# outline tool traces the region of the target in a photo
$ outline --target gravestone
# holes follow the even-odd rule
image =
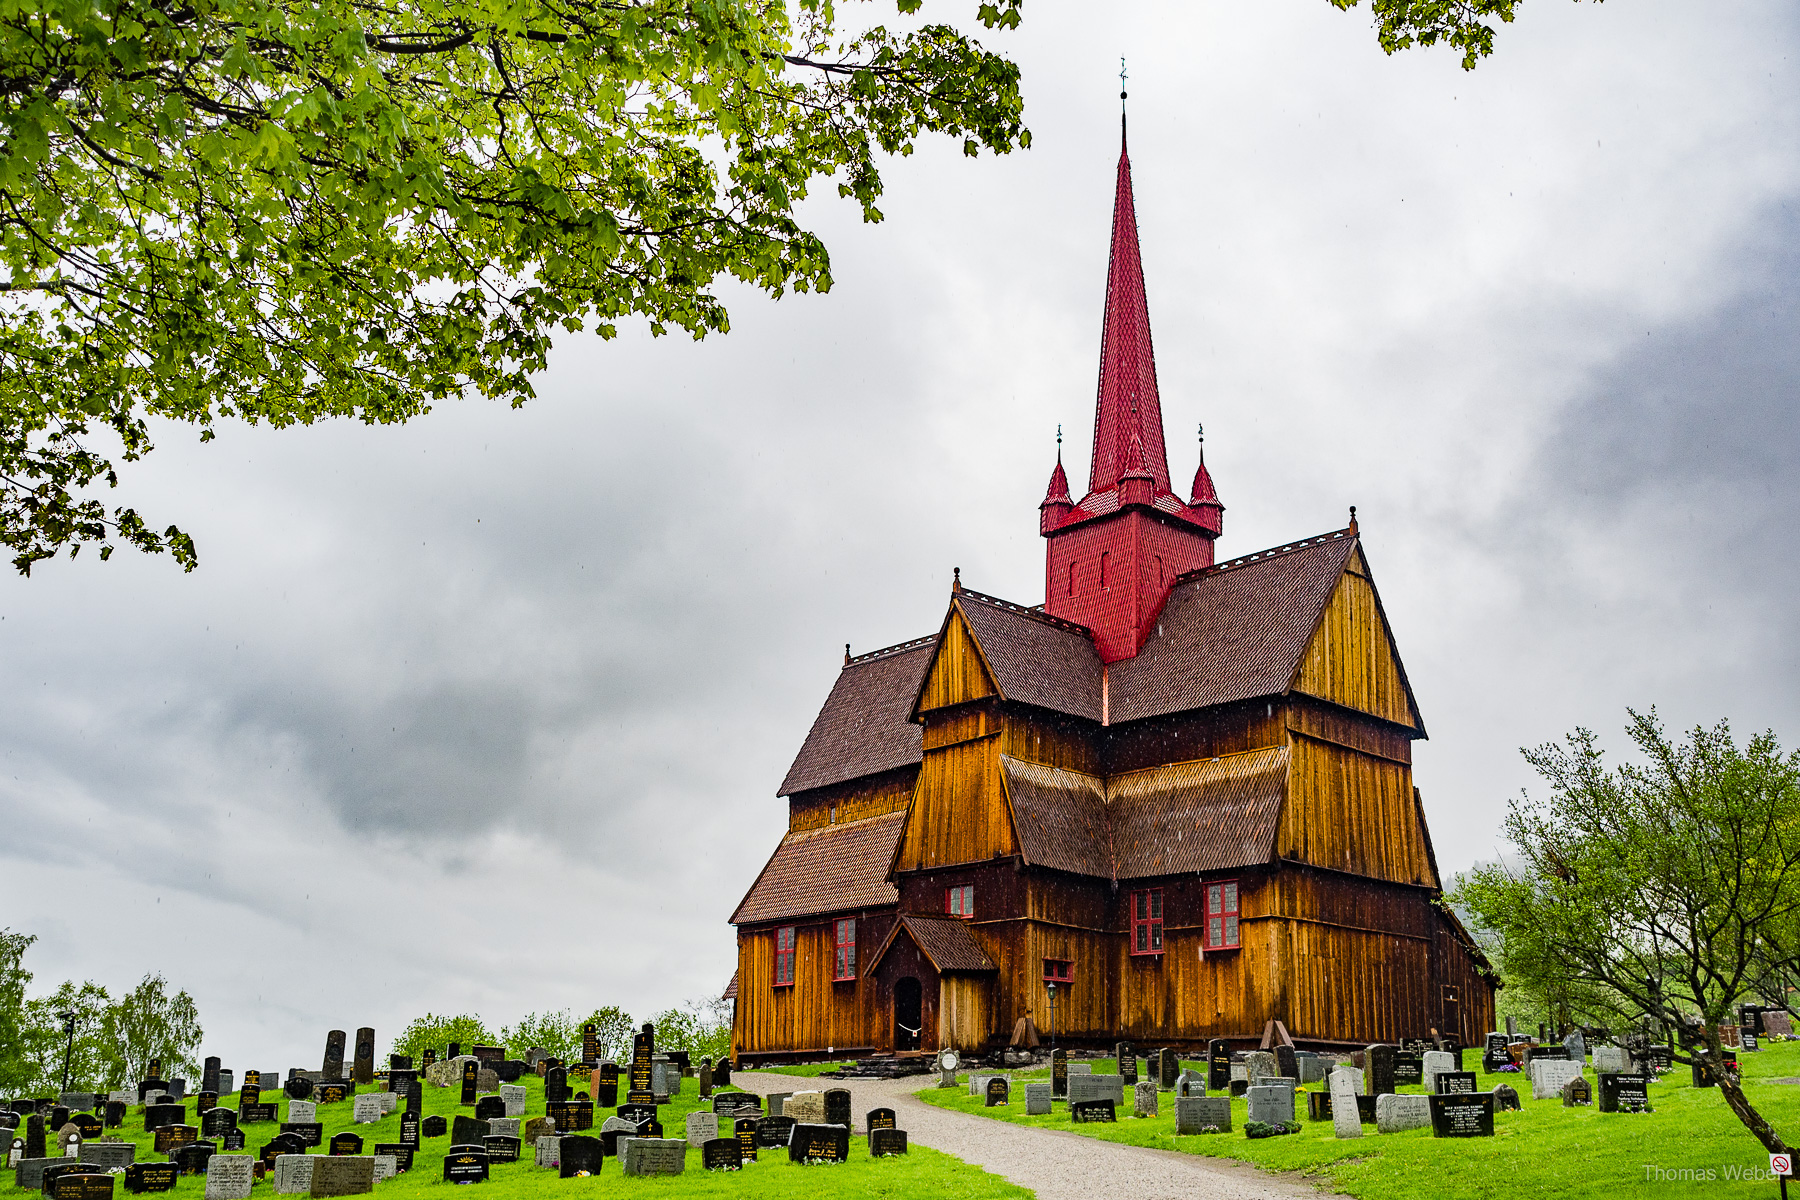
[[[1071,1122],[1076,1123],[1116,1122],[1116,1110],[1114,1101],[1110,1097],[1103,1099],[1071,1100],[1069,1105]]]
[[[1175,1105],[1177,1135],[1196,1135],[1209,1132],[1228,1132],[1232,1129],[1230,1100],[1226,1097],[1187,1096],[1176,1098]]]
[[[1571,1032],[1563,1039],[1562,1044],[1571,1061],[1580,1062],[1585,1062],[1588,1051],[1583,1033],[1578,1029]]]
[[[332,1157],[359,1156],[363,1154],[364,1139],[358,1135],[345,1132],[331,1136],[327,1146],[327,1155]]]
[[[547,1114],[556,1124],[560,1131],[571,1132],[593,1128],[593,1105],[591,1101],[569,1101],[563,1103],[546,1105]]]
[[[1092,1069],[1091,1064],[1085,1063],[1071,1063],[1069,1066],[1069,1075],[1082,1074],[1088,1074],[1092,1073]]]
[[[53,1200],[112,1200],[114,1185],[112,1174],[89,1170],[70,1172],[57,1178],[52,1194]],[[209,1176],[208,1195],[212,1195],[212,1184]],[[249,1197],[246,1189],[244,1197]]]
[[[896,1112],[890,1108],[880,1107],[868,1111],[865,1115],[865,1131],[870,1131],[878,1129],[892,1129],[897,1128]],[[1047,1088],[1047,1084],[1037,1085]]]
[[[475,1115],[477,1119],[485,1120],[506,1115],[506,1102],[500,1095],[487,1095],[478,1097],[476,1105]],[[359,1105],[363,1098],[358,1096]]]
[[[555,1168],[560,1166],[560,1136],[552,1134],[543,1134],[535,1139],[534,1165],[539,1168]]]
[[[1280,1076],[1276,1057],[1273,1053],[1265,1051],[1252,1051],[1244,1056],[1245,1077],[1250,1086],[1256,1086],[1266,1079]]]
[[[594,1023],[585,1023],[582,1027],[582,1059],[585,1069],[592,1070],[599,1058],[598,1028]]]
[[[146,1105],[144,1110],[146,1131],[152,1131],[158,1128],[183,1122],[186,1116],[185,1106],[176,1104]],[[42,1129],[42,1118],[36,1118],[39,1122],[39,1128]],[[28,1132],[27,1139],[29,1144],[30,1138]],[[28,1131],[30,1126],[28,1117]]]
[[[1477,1091],[1477,1075],[1473,1072],[1461,1072],[1451,1071],[1439,1073],[1435,1078],[1437,1094],[1458,1094],[1473,1093]]]
[[[557,1162],[559,1177],[564,1179],[597,1176],[601,1174],[604,1154],[601,1139],[585,1135],[564,1135],[558,1139]]]
[[[643,1122],[656,1119],[658,1114],[658,1109],[654,1106],[646,1104],[620,1106],[615,1114],[616,1118],[630,1123],[635,1126]]]
[[[1221,1039],[1213,1039],[1208,1042],[1207,1058],[1208,1066],[1208,1078],[1207,1085],[1209,1089],[1220,1090],[1228,1088],[1231,1081],[1231,1058],[1228,1043]]]
[[[1362,1072],[1355,1067],[1341,1066],[1334,1069],[1329,1078],[1335,1136],[1339,1138],[1361,1138],[1363,1134],[1359,1103],[1363,1085]]]
[[[1053,1106],[1052,1085],[1048,1083],[1033,1083],[1027,1082],[1025,1086],[1026,1115],[1049,1115]]]
[[[699,1147],[701,1154],[701,1165],[705,1171],[724,1170],[735,1171],[741,1169],[743,1165],[741,1145],[735,1137],[716,1137],[703,1142]],[[707,1074],[703,1073],[701,1077],[703,1095],[706,1088]]]
[[[1158,1053],[1157,1082],[1161,1090],[1174,1090],[1181,1071],[1179,1057],[1175,1050],[1166,1048]]]
[[[1440,1091],[1435,1081],[1439,1074],[1454,1071],[1456,1067],[1455,1056],[1447,1052],[1433,1050],[1424,1052],[1421,1056],[1422,1070],[1421,1082],[1428,1093]]]
[[[517,1118],[496,1117],[488,1119],[489,1129],[488,1137],[503,1136],[518,1138],[522,1137],[521,1120]]]
[[[62,1163],[66,1160],[39,1156],[41,1157],[22,1157],[13,1163],[15,1186],[22,1189],[41,1191],[44,1170],[48,1167]]]
[[[1307,1102],[1307,1120],[1317,1122],[1332,1119],[1332,1098],[1329,1092],[1310,1091],[1305,1093]]]
[[[316,1105],[309,1101],[290,1100],[288,1104],[287,1121],[307,1123],[317,1120]]]
[[[1646,1113],[1652,1111],[1648,1095],[1648,1081],[1644,1076],[1635,1074],[1609,1074],[1600,1075],[1600,1093],[1598,1110],[1603,1113]]]
[[[237,1128],[238,1113],[232,1109],[214,1108],[200,1114],[200,1135],[207,1138],[217,1138]]]
[[[1592,1064],[1597,1074],[1616,1073],[1625,1073],[1630,1069],[1631,1057],[1623,1047],[1611,1045],[1596,1045],[1592,1050]]]
[[[1576,1077],[1565,1084],[1562,1090],[1562,1107],[1584,1107],[1592,1104],[1592,1088],[1584,1077]]]
[[[495,1115],[513,1118],[520,1118],[524,1116],[527,1097],[527,1090],[523,1085],[507,1084],[500,1087],[498,1098],[501,1102],[501,1112]],[[478,1107],[477,1116],[482,1116]]]
[[[785,1110],[786,1102],[795,1094],[789,1090],[788,1092],[770,1092],[765,1098],[768,1104],[769,1115],[786,1115]],[[972,1080],[970,1086],[970,1094],[975,1094],[975,1088]]]
[[[179,1171],[173,1163],[134,1163],[125,1173],[125,1185],[128,1191],[138,1194],[165,1192],[175,1187]]]
[[[846,1125],[799,1123],[794,1128],[788,1146],[790,1162],[800,1163],[846,1162],[849,1155],[849,1131]]]
[[[476,1102],[479,1065],[477,1060],[470,1058],[461,1061],[461,1084],[460,1105],[472,1107]]]
[[[715,1087],[731,1087],[731,1076],[732,1064],[729,1058],[721,1057],[714,1067],[713,1074],[713,1083]]]
[[[1156,1117],[1158,1113],[1158,1090],[1156,1081],[1146,1079],[1138,1082],[1133,1088],[1134,1118]]]
[[[1247,1091],[1247,1120],[1275,1125],[1283,1125],[1292,1122],[1294,1114],[1294,1091],[1288,1087],[1264,1085],[1253,1085]]]
[[[519,1160],[522,1144],[521,1139],[516,1136],[504,1134],[491,1134],[482,1140],[491,1163],[512,1163]]]
[[[357,1094],[353,1100],[352,1124],[377,1123],[382,1117],[382,1103],[379,1095],[372,1093]]]
[[[619,1139],[621,1167],[624,1174],[630,1176],[678,1175],[684,1172],[687,1144],[683,1140],[643,1137],[628,1137]]]
[[[1066,1051],[1059,1048],[1052,1052],[1051,1067],[1051,1093],[1053,1097],[1067,1097],[1069,1067]]]
[[[278,1134],[259,1149],[258,1158],[266,1168],[272,1170],[276,1159],[285,1154],[304,1155],[306,1148],[304,1142],[293,1134]]]
[[[269,1123],[277,1120],[279,1105],[275,1102],[244,1104],[239,1108],[239,1124]]]
[[[452,1121],[451,1133],[453,1145],[478,1145],[493,1131],[488,1121],[460,1115],[456,1115]]]
[[[698,1090],[698,1098],[704,1100],[711,1096],[713,1089],[713,1083],[712,1058],[704,1057],[697,1072]]]
[[[1297,1051],[1296,1056],[1301,1085],[1324,1082],[1326,1073],[1326,1062],[1315,1053],[1304,1051]]]
[[[1520,1098],[1516,1090],[1507,1085],[1498,1085],[1490,1092],[1495,1098],[1495,1105],[1496,1111],[1516,1111],[1521,1109]]]
[[[129,1104],[125,1101],[108,1099],[104,1108],[104,1123],[107,1128],[122,1128]]]
[[[125,1142],[88,1142],[83,1144],[79,1153],[80,1161],[104,1170],[122,1169],[135,1163],[136,1145]]]
[[[1455,1093],[1451,1094],[1436,1094],[1425,1097],[1429,1106],[1429,1117],[1434,1138],[1489,1137],[1494,1136],[1494,1096],[1489,1093]],[[1411,1099],[1411,1097],[1395,1097],[1395,1099]]]
[[[1396,1085],[1395,1058],[1398,1052],[1393,1045],[1378,1044],[1368,1046],[1364,1052],[1364,1066],[1367,1094],[1376,1096],[1393,1093]]]
[[[561,1103],[567,1101],[569,1097],[566,1069],[560,1066],[545,1069],[544,1095],[547,1103]]]
[[[1300,1077],[1298,1061],[1293,1046],[1282,1045],[1274,1048],[1278,1074],[1298,1082]]]
[[[1107,1098],[1116,1106],[1123,1106],[1123,1084],[1119,1075],[1075,1074],[1069,1080],[1069,1102]]]
[[[1188,1097],[1205,1096],[1204,1076],[1198,1072],[1190,1070],[1183,1070],[1176,1080],[1175,1089],[1177,1097]]]
[[[303,1154],[284,1154],[276,1158],[274,1168],[274,1191],[278,1194],[299,1194],[310,1195],[313,1166],[318,1158]]]
[[[1563,1086],[1569,1081],[1582,1075],[1582,1064],[1562,1059],[1534,1059],[1530,1065],[1533,1100],[1551,1099],[1560,1097]]]
[[[340,1103],[350,1098],[353,1093],[350,1084],[342,1082],[322,1082],[315,1085],[315,1091],[316,1103],[325,1104],[331,1104]]]
[[[520,1135],[527,1143],[535,1143],[537,1139],[558,1133],[554,1122],[545,1117],[527,1119],[522,1123]]]
[[[292,1134],[300,1138],[306,1147],[317,1147],[323,1143],[323,1124],[318,1122],[283,1122],[280,1127],[282,1134]]]
[[[453,1145],[447,1152],[443,1161],[442,1176],[444,1182],[459,1185],[469,1185],[488,1181],[490,1160],[484,1146],[468,1145]]]
[[[192,1175],[203,1174],[211,1157],[216,1153],[218,1148],[215,1143],[204,1141],[194,1141],[179,1145],[169,1154],[170,1160],[178,1165],[183,1175]]]
[[[289,1078],[283,1086],[284,1093],[292,1100],[308,1100],[314,1094],[314,1081],[304,1076],[296,1075]]]
[[[779,1115],[791,1117],[797,1122],[816,1123],[823,1123],[825,1114],[823,1094],[817,1091],[800,1091],[789,1095],[779,1111]]]
[[[1376,1123],[1379,1132],[1387,1134],[1423,1127],[1431,1123],[1430,1096],[1411,1094],[1390,1094],[1377,1095],[1376,1112]]]
[[[1393,1054],[1394,1066],[1394,1082],[1396,1087],[1418,1085],[1423,1082],[1423,1074],[1422,1053],[1397,1050]]]
[[[343,1078],[344,1056],[346,1036],[343,1030],[332,1030],[328,1034],[321,1067],[321,1077],[328,1080],[338,1080]]]
[[[908,1150],[908,1137],[905,1131],[892,1128],[872,1129],[868,1135],[868,1154],[875,1158],[906,1154]]]
[[[733,1131],[739,1143],[743,1162],[756,1162],[759,1142],[757,1118],[739,1117],[733,1123]]]
[[[653,1035],[648,1032],[640,1032],[634,1036],[628,1093],[628,1100],[635,1102],[654,1103],[654,1097],[652,1068],[654,1052]]]
[[[216,1056],[208,1056],[203,1063],[201,1090],[215,1092],[219,1091],[219,1074],[221,1066],[221,1059]]]
[[[769,1148],[785,1147],[788,1143],[789,1137],[796,1123],[791,1116],[766,1116],[757,1120],[757,1138],[759,1146]]]
[[[1765,1009],[1761,1015],[1764,1035],[1777,1036],[1785,1038],[1794,1036],[1791,1015],[1785,1011]]]
[[[204,1193],[207,1200],[249,1200],[255,1176],[254,1167],[257,1160],[251,1155],[221,1154],[212,1156],[208,1163]]]
[[[851,1114],[852,1096],[850,1090],[843,1088],[831,1088],[824,1092],[824,1123],[829,1124],[837,1124],[849,1128],[852,1119]]]
[[[1010,1084],[1008,1078],[996,1076],[987,1080],[984,1090],[985,1102],[985,1107],[1006,1106],[1009,1102]]]
[[[687,1143],[692,1147],[697,1148],[718,1138],[719,1128],[717,1115],[703,1110],[687,1113],[685,1120],[685,1131]]]

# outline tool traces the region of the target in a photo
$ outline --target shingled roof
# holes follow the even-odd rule
[[[731,924],[749,924],[798,916],[894,905],[899,892],[886,878],[906,816],[904,811],[812,830],[788,832],[730,919]]]
[[[872,974],[901,933],[907,934],[939,973],[981,973],[996,972],[998,968],[977,943],[964,920],[956,918],[902,914],[889,935],[869,961],[864,974]]]
[[[1287,748],[1277,747],[1128,773],[1107,779],[1002,756],[1002,766],[1012,803],[1022,856],[1027,863],[1086,875],[1122,879],[1223,870],[1266,863],[1272,858],[1288,766]]]
[[[854,659],[844,666],[777,794],[787,795],[920,762],[923,729],[909,720],[911,706],[931,657],[935,639],[922,639]]]
[[[1098,721],[1101,717],[1100,689],[1101,662],[1090,635],[1081,627],[1021,606],[965,589],[957,598],[1004,698]]]

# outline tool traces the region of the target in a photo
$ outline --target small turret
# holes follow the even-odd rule
[[[1222,515],[1225,508],[1219,499],[1204,458],[1204,429],[1199,426],[1199,462],[1192,486],[1189,506],[1201,524],[1217,535],[1222,531]]]
[[[1057,434],[1057,461],[1048,485],[1045,501],[1040,504],[1040,533],[1046,535],[1061,525],[1068,517],[1074,506],[1069,493],[1068,483],[1061,458],[1062,431],[1059,424]]]

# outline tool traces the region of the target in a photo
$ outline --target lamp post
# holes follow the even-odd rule
[[[1056,1000],[1057,986],[1055,982],[1047,982],[1047,987],[1049,999],[1050,1021],[1050,1033],[1051,1047],[1053,1054],[1056,1047]]]
[[[64,1029],[68,1039],[62,1083],[62,1091],[67,1092],[69,1088],[72,1057],[73,1039],[77,1021],[76,1014],[72,1011],[66,1011],[55,1014],[64,1022]]]

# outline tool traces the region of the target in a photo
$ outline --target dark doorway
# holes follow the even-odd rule
[[[921,1047],[922,1001],[921,983],[917,978],[906,976],[896,982],[894,992],[894,1046],[897,1051],[917,1050]]]

